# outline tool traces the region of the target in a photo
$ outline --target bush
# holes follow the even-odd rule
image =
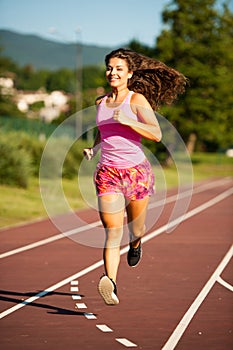
[[[61,177],[71,179],[77,176],[79,165],[83,158],[83,148],[87,147],[87,143],[84,141],[76,141],[73,145],[71,139],[64,137],[57,138],[49,139],[49,144],[46,145],[45,151],[43,155],[40,172],[40,176],[44,178],[54,178]]]
[[[11,134],[13,138],[17,138],[18,148],[19,148],[25,151],[29,155],[31,159],[32,173],[34,176],[38,176],[39,174],[40,161],[43,151],[45,143],[44,141],[40,141],[35,135],[32,136],[26,133],[20,132],[21,133],[17,133]]]
[[[25,188],[28,186],[28,182],[32,171],[31,164],[31,159],[25,150],[19,148],[17,143],[10,143],[7,137],[1,137],[0,140],[0,184],[14,185]]]
[[[77,140],[79,141],[74,142],[72,146],[70,148],[68,152],[64,162],[63,173],[63,177],[71,179],[77,176],[78,170],[80,164],[83,159],[83,148],[85,148],[89,147],[86,141],[81,140]]]
[[[72,144],[72,140],[68,137],[63,136],[49,139],[49,146],[45,147],[46,143],[46,140],[41,140],[36,136],[21,131],[17,132],[4,132],[0,133],[0,184],[16,185],[22,187],[27,187],[30,175],[39,177],[39,172],[41,176],[47,178],[54,178],[61,177],[71,179],[77,176],[79,165],[83,158],[83,148],[87,147],[87,142],[82,140],[77,141]],[[43,161],[41,162],[42,153],[43,155]]]

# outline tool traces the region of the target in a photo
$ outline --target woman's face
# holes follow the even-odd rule
[[[128,69],[127,60],[115,57],[110,59],[108,64],[106,68],[106,77],[108,82],[110,86],[116,88],[123,87],[127,87],[128,79],[132,77],[132,73]]]

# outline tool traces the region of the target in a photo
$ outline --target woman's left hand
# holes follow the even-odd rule
[[[113,119],[116,121],[117,121],[122,124],[129,124],[130,118],[129,118],[120,110],[115,110],[113,115]]]

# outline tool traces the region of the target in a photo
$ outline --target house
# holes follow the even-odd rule
[[[15,99],[17,106],[20,111],[25,113],[30,110],[30,106],[37,102],[43,102],[44,106],[39,110],[39,116],[43,121],[47,122],[51,122],[52,120],[57,118],[60,114],[68,109],[68,104],[69,98],[64,92],[60,91],[55,91],[48,93],[42,89],[40,90],[31,92],[27,91],[18,91],[16,94]]]

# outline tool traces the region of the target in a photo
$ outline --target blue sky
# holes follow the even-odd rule
[[[66,42],[71,42],[78,40],[86,44],[95,44],[99,46],[116,46],[127,43],[134,38],[148,45],[153,46],[157,37],[160,33],[162,29],[162,23],[161,14],[164,7],[171,0],[144,0],[140,1],[132,0],[118,0],[116,1],[106,0],[14,0],[0,0],[0,28],[12,30],[25,34],[37,34],[44,38]],[[233,10],[233,0],[230,0],[231,7]]]
[[[81,39],[84,43],[110,46],[114,46],[124,43],[128,43],[131,39],[135,38],[148,45],[153,45],[156,37],[161,32],[161,13],[163,8],[170,0],[144,0],[139,2],[134,0],[116,0],[118,1],[105,0],[90,1],[80,0],[0,0],[0,28],[13,30],[25,34],[37,34],[45,38],[67,42]]]

